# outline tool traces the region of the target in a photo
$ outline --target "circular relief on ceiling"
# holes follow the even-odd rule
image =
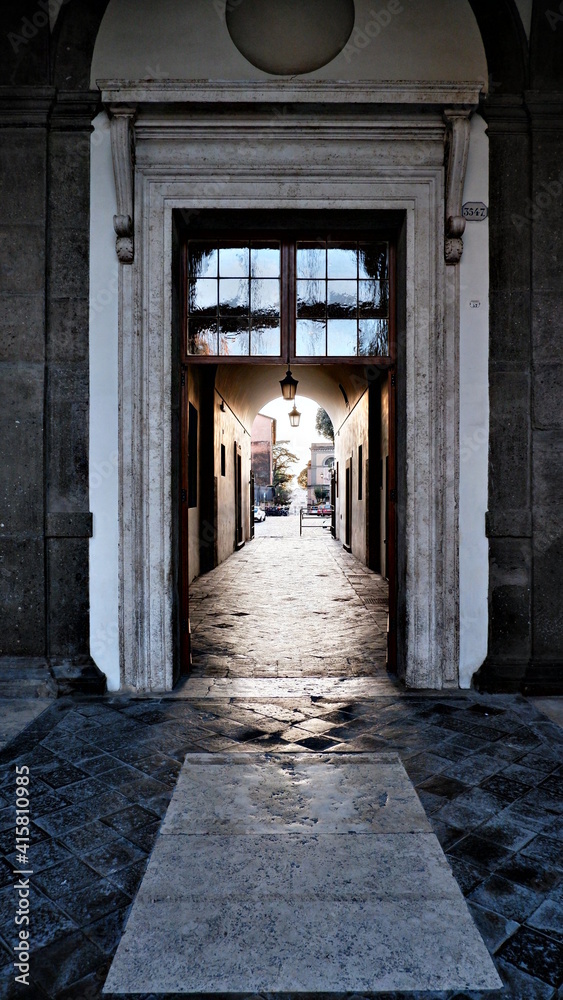
[[[270,74],[287,75],[308,73],[320,68],[330,62],[342,51],[352,32],[355,17],[354,0],[226,0],[226,23],[233,42],[242,55],[254,66]]]

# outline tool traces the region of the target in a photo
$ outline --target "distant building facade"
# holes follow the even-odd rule
[[[267,489],[272,486],[273,472],[273,450],[276,440],[276,420],[259,412],[253,422],[251,430],[251,468],[254,474],[255,498],[257,502],[270,498]]]
[[[330,500],[330,483],[331,471],[335,464],[335,451],[333,442],[315,443],[311,445],[311,458],[307,468],[308,492],[308,502],[312,503]]]

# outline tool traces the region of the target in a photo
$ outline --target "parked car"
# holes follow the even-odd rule
[[[332,505],[329,503],[325,503],[318,506],[317,511],[319,515],[328,516],[332,515]]]
[[[258,506],[254,506],[253,511],[254,521],[259,522],[264,521],[266,516],[264,510]]]

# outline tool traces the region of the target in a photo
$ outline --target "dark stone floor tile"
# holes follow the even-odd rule
[[[96,819],[128,807],[132,804],[120,790],[111,788],[98,797],[88,800],[84,807],[87,810],[89,819]]]
[[[552,891],[562,882],[563,876],[560,870],[545,863],[539,864],[532,859],[520,854],[514,855],[497,869],[497,874],[512,881],[538,892],[546,893]]]
[[[335,739],[321,736],[310,737],[296,741],[299,745],[307,748],[315,752],[330,750],[334,748],[339,741]]]
[[[537,835],[536,831],[525,829],[519,821],[507,815],[506,809],[477,828],[476,833],[480,836],[511,851],[518,851]]]
[[[84,927],[83,932],[106,956],[113,956],[121,939],[130,909],[130,906],[125,906]]]
[[[33,795],[32,805],[34,817],[46,815],[58,809],[64,808],[70,804],[71,800],[66,794],[62,795],[45,786],[45,790]],[[67,788],[71,788],[73,786],[65,786],[65,793]]]
[[[75,923],[51,900],[37,890],[32,881],[29,888],[30,916],[30,932],[34,950],[73,932],[77,929]],[[17,943],[19,928],[15,925],[14,918],[17,907],[15,891],[11,888],[0,891],[0,929],[2,936],[10,949]]]
[[[432,794],[432,795],[449,801],[454,799],[461,794],[470,790],[468,785],[454,778],[448,777],[447,775],[439,774],[431,777],[419,783],[417,787],[419,791],[423,790]]]
[[[49,838],[36,844],[30,857],[34,874],[41,872],[62,862],[68,861],[72,857],[72,853],[54,839]],[[8,857],[12,868],[17,866],[16,851]]]
[[[502,806],[498,799],[490,793],[476,787],[467,792],[462,793],[442,807],[437,814],[442,821],[450,825],[464,827],[469,830],[477,827],[499,811]]]
[[[541,752],[532,751],[527,753],[520,758],[518,762],[521,766],[524,766],[530,769],[547,775],[558,769],[561,763],[561,759],[560,754],[551,751],[547,748],[542,748]]]
[[[557,868],[563,869],[563,842],[556,839],[539,834],[524,847],[521,852],[525,857],[529,857],[539,861],[545,861]]]
[[[96,755],[81,762],[80,766],[87,774],[92,776],[103,775],[116,766],[116,762],[115,757],[104,753],[96,753]]]
[[[527,794],[529,790],[529,786],[517,780],[506,776],[503,772],[499,774],[495,774],[480,783],[480,787],[494,794],[502,801],[509,804]]]
[[[557,943],[543,934],[522,926],[499,951],[499,956],[530,975],[543,981],[554,987],[559,987],[563,981],[563,945]]]
[[[490,953],[494,954],[517,930],[519,926],[518,922],[505,916],[487,909],[468,900],[469,910]]]
[[[61,998],[66,988],[102,966],[106,968],[108,963],[102,952],[82,932],[77,932],[34,952],[33,959],[33,975],[49,997]]]
[[[108,826],[123,836],[127,838],[129,833],[142,829],[148,826],[154,825],[156,815],[137,805],[130,805],[125,808],[118,811],[102,817],[102,821]]]
[[[543,933],[561,943],[563,943],[563,891],[560,889],[551,896],[543,901],[536,911],[528,917],[526,924]]]
[[[160,829],[161,819],[148,823],[144,826],[131,828],[127,833],[123,833],[124,837],[147,854],[151,852]]]
[[[141,861],[139,861],[108,876],[108,880],[124,891],[129,897],[134,898],[138,890],[147,867],[148,859],[146,857]]]
[[[543,794],[547,794],[550,799],[558,800],[563,803],[563,777],[558,773],[552,773],[539,785],[539,789]],[[562,806],[560,811],[563,811],[563,804]]]
[[[2,957],[0,964],[0,997],[4,1000],[22,1000],[22,998],[29,998],[33,1000],[45,1000],[48,995],[31,976],[28,985],[22,984],[15,982],[15,971],[12,962],[12,958],[6,955],[6,960]]]
[[[557,840],[563,841],[563,815],[558,815],[550,818],[542,831],[544,835]]]
[[[540,893],[508,880],[498,875],[494,874],[474,890],[469,896],[470,900],[509,919],[522,923],[531,914],[535,911],[542,901],[543,897]]]
[[[518,800],[507,807],[505,814],[506,815],[522,823],[522,825],[539,833],[549,822],[553,817],[559,815],[559,813],[550,809],[548,803],[538,794],[537,789],[534,789]]]
[[[495,961],[497,970],[505,985],[504,990],[498,994],[498,1000],[554,1000],[555,995],[553,988],[548,984],[530,976],[513,965],[500,959],[497,954]],[[491,1000],[497,1000],[497,993],[490,994],[481,994]]]
[[[98,874],[78,858],[72,857],[57,865],[53,866],[34,876],[34,883],[53,900],[57,900],[65,898],[86,886],[92,884],[98,880]]]
[[[490,874],[487,869],[470,863],[454,856],[448,855],[447,859],[456,880],[463,894],[466,896],[477,886],[483,882]]]
[[[38,772],[42,781],[46,783],[56,790],[63,788],[66,785],[82,780],[87,777],[86,773],[69,762],[58,759],[49,764],[43,765]]]
[[[83,860],[100,875],[107,876],[143,858],[145,853],[123,838],[115,838],[101,846],[97,846],[82,856]]]
[[[94,883],[65,898],[61,905],[78,926],[83,927],[98,920],[117,909],[121,909],[129,905],[131,900],[122,890],[105,878],[101,878]]]
[[[9,829],[0,833],[0,854],[5,856],[14,850],[15,842],[15,832],[13,824]],[[45,840],[47,835],[40,825],[39,819],[37,823],[31,822],[29,825],[29,841],[31,846],[36,844]]]
[[[89,815],[88,810],[79,805],[74,805],[48,815],[38,817],[35,824],[48,834],[52,836],[57,837],[82,826],[87,822]],[[0,843],[0,850],[3,848]]]
[[[469,835],[448,850],[448,857],[457,857],[466,862],[480,866],[492,871],[507,863],[512,856],[507,850],[489,841],[474,835]]]
[[[526,785],[530,788],[534,787],[544,780],[545,774],[521,765],[519,761],[511,764],[501,770],[504,777],[513,778]]]
[[[117,833],[99,820],[94,819],[83,826],[60,836],[61,842],[73,853],[81,857],[87,852],[93,848],[93,845],[100,846],[118,837]]]
[[[70,805],[83,803],[90,798],[104,794],[107,789],[106,784],[101,780],[95,777],[90,777],[86,776],[85,779],[64,786],[63,791],[64,796]]]

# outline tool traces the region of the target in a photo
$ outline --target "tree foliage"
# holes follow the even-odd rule
[[[332,422],[328,414],[325,409],[319,406],[316,417],[315,427],[319,434],[324,437],[334,441],[334,430]]]
[[[299,474],[297,478],[297,482],[299,487],[303,489],[307,489],[308,483],[308,469],[306,466]]]
[[[273,485],[275,489],[275,498],[278,503],[288,503],[290,499],[290,495],[288,486],[294,477],[291,467],[292,464],[298,461],[298,457],[287,449],[283,443],[274,444],[272,455],[273,463]]]

